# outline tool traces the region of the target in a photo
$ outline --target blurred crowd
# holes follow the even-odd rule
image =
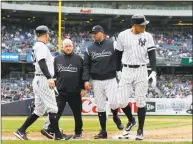
[[[35,38],[34,31],[31,29],[29,29],[21,28],[21,26],[13,25],[9,25],[7,24],[6,26],[2,24],[1,31],[2,36],[1,51],[4,52],[22,53],[30,53],[31,51],[31,49],[36,39]]]
[[[191,57],[192,49],[192,33],[188,32],[176,31],[172,32],[168,31],[166,32],[162,30],[155,29],[151,29],[150,32],[152,32],[157,49],[157,56],[168,60],[175,61],[179,61],[183,57]],[[16,25],[2,24],[2,39],[1,48],[2,52],[21,53],[31,53],[33,45],[36,40],[35,32],[33,29],[21,27],[22,26]],[[152,98],[185,98],[192,95],[192,83],[191,81],[192,77],[186,76],[181,76],[161,75],[158,79],[157,88],[155,89],[149,88],[147,97]],[[11,72],[9,76],[2,77],[1,93],[2,103],[9,102],[26,99],[34,97],[32,90],[32,85],[33,73],[24,74],[19,72]],[[91,35],[86,31],[80,31],[69,31],[65,33],[62,33],[62,40],[66,38],[70,38],[74,43],[74,51],[83,57],[84,57],[83,52],[84,54],[86,48],[92,43]],[[48,46],[54,56],[59,55],[58,48],[58,38],[57,31],[52,30],[50,34],[50,40]],[[94,95],[92,91],[87,93],[87,97],[93,97]],[[115,33],[111,38],[114,40],[116,40],[118,33]]]
[[[184,57],[191,57],[192,55],[192,33],[190,32],[184,32],[180,31],[182,30],[169,32],[169,31],[166,32],[160,29],[153,29],[153,28],[149,30],[151,31],[157,48],[157,57],[160,57],[165,59],[168,61],[179,61]],[[2,42],[1,46],[2,52],[6,52],[27,53],[31,53],[32,48],[34,43],[36,40],[36,38],[34,30],[30,29],[21,28],[21,26],[13,25],[7,25],[2,24]],[[62,34],[62,40],[66,38],[71,38],[74,43],[74,51],[79,54],[83,57],[83,54],[87,46],[92,43],[92,39],[90,34],[86,31],[72,31],[74,30],[63,33]],[[50,40],[48,44],[48,46],[53,54],[53,55],[57,55],[58,53],[58,40],[57,31],[52,30],[50,34]],[[116,40],[117,34],[119,33],[115,33],[111,38],[113,38],[113,40]]]
[[[192,33],[188,32],[164,32],[152,30],[154,31],[153,34],[155,44],[157,48],[157,53],[159,57],[163,57],[168,60],[171,61],[179,61],[181,58],[186,57],[192,57]]]
[[[34,76],[34,74],[32,73],[25,74],[20,72],[11,72],[10,75],[6,75],[5,77],[2,77],[1,82],[1,102],[4,103],[27,99],[35,97],[34,96],[32,86],[32,80]]]
[[[186,98],[192,96],[192,77],[191,75],[187,76],[179,75],[174,76],[168,75],[161,75],[158,80],[157,86],[165,97],[168,98]]]
[[[187,75],[174,75],[176,76],[168,75],[162,75],[157,78],[158,79],[156,88],[153,88],[149,87],[147,98],[187,98],[192,96],[192,77]],[[19,72],[12,72],[7,76],[2,78],[1,87],[1,97],[2,103],[10,102],[32,98],[34,97],[32,86],[32,82],[34,75],[33,73],[29,73],[27,74]],[[88,91],[86,95],[86,97],[94,97],[94,95],[93,91]],[[134,98],[133,94],[129,97]]]
[[[35,31],[31,29],[26,29],[19,27],[21,26],[13,25],[9,25],[5,24],[7,25],[2,25],[2,39],[1,50],[2,52],[21,53],[31,53],[33,45],[34,44],[36,40]],[[88,45],[92,42],[91,39],[90,35],[88,32],[84,31],[80,32],[74,31],[70,31],[66,34],[62,33],[62,39],[61,41],[66,38],[71,38],[74,43],[74,51],[79,54],[83,56],[83,53]],[[55,54],[58,53],[58,40],[57,31],[51,31],[50,34],[49,42],[47,45],[50,49],[53,55],[57,55]]]

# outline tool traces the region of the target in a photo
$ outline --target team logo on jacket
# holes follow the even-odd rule
[[[91,54],[92,58],[95,59],[99,57],[105,57],[113,55],[112,54],[112,52],[111,51],[107,51],[103,50],[101,53],[93,52]]]
[[[77,67],[73,67],[71,63],[70,65],[66,67],[61,64],[58,64],[57,66],[58,72],[66,71],[71,72],[77,72],[78,68],[77,70]]]

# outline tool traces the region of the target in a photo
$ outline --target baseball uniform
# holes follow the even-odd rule
[[[65,139],[67,140],[71,138],[72,136],[63,135],[60,131],[59,128],[57,121],[56,114],[58,112],[58,108],[56,102],[55,94],[54,89],[50,87],[49,83],[53,82],[52,78],[54,75],[54,59],[45,43],[46,42],[48,41],[49,35],[48,36],[49,31],[47,27],[42,25],[36,28],[36,34],[38,38],[38,40],[33,47],[32,56],[33,62],[35,66],[35,76],[32,83],[34,95],[35,95],[35,107],[33,113],[28,117],[24,123],[14,134],[16,137],[22,140],[28,140],[26,132],[26,129],[30,126],[41,116],[47,112],[49,115],[50,122],[54,132],[54,139],[57,140]]]
[[[124,132],[123,135],[128,135],[132,127],[136,126],[136,121],[130,117],[132,115],[130,106],[128,105],[129,97],[132,91],[134,91],[135,98],[138,109],[138,116],[139,124],[136,137],[136,140],[143,140],[143,129],[145,118],[146,109],[145,111],[146,101],[146,97],[148,90],[148,81],[151,77],[152,81],[151,85],[156,86],[156,61],[155,46],[153,38],[151,34],[145,31],[145,26],[150,22],[146,20],[145,15],[137,14],[132,16],[131,20],[132,24],[132,29],[128,29],[121,32],[120,33],[117,40],[116,50],[117,58],[117,65],[120,59],[123,67],[120,80],[118,88],[118,100],[121,108],[125,109],[124,113],[125,113],[129,120]],[[150,63],[152,71],[148,78],[148,73],[147,64]]]
[[[91,78],[93,87],[95,102],[97,107],[100,124],[102,129],[99,134],[94,137],[96,139],[103,138],[107,138],[106,125],[106,99],[108,99],[109,106],[111,109],[113,113],[113,119],[119,129],[122,124],[118,116],[117,115],[118,110],[117,93],[116,68],[116,56],[114,52],[114,43],[112,40],[108,39],[104,39],[101,41],[96,41],[89,46],[86,50],[83,65],[83,80],[88,82]],[[104,33],[104,29],[100,26],[94,26],[91,32],[95,32],[96,33],[100,32]]]

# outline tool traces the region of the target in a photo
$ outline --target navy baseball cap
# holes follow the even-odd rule
[[[102,26],[98,25],[94,26],[90,32],[91,33],[96,32],[100,32],[104,33],[104,30]]]
[[[50,32],[48,27],[44,25],[40,25],[42,26],[38,26],[35,31],[37,36],[40,36],[47,33],[49,34]]]
[[[138,24],[142,26],[149,24],[149,23],[148,19],[147,21],[144,15],[140,14],[136,14],[132,16],[131,21],[131,25]]]

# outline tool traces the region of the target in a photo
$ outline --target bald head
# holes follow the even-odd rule
[[[73,49],[73,42],[69,39],[64,39],[63,44],[63,49],[65,53],[66,55],[67,53],[67,55],[72,53]]]
[[[73,44],[71,40],[69,39],[64,39],[63,41],[63,45],[69,44]]]

